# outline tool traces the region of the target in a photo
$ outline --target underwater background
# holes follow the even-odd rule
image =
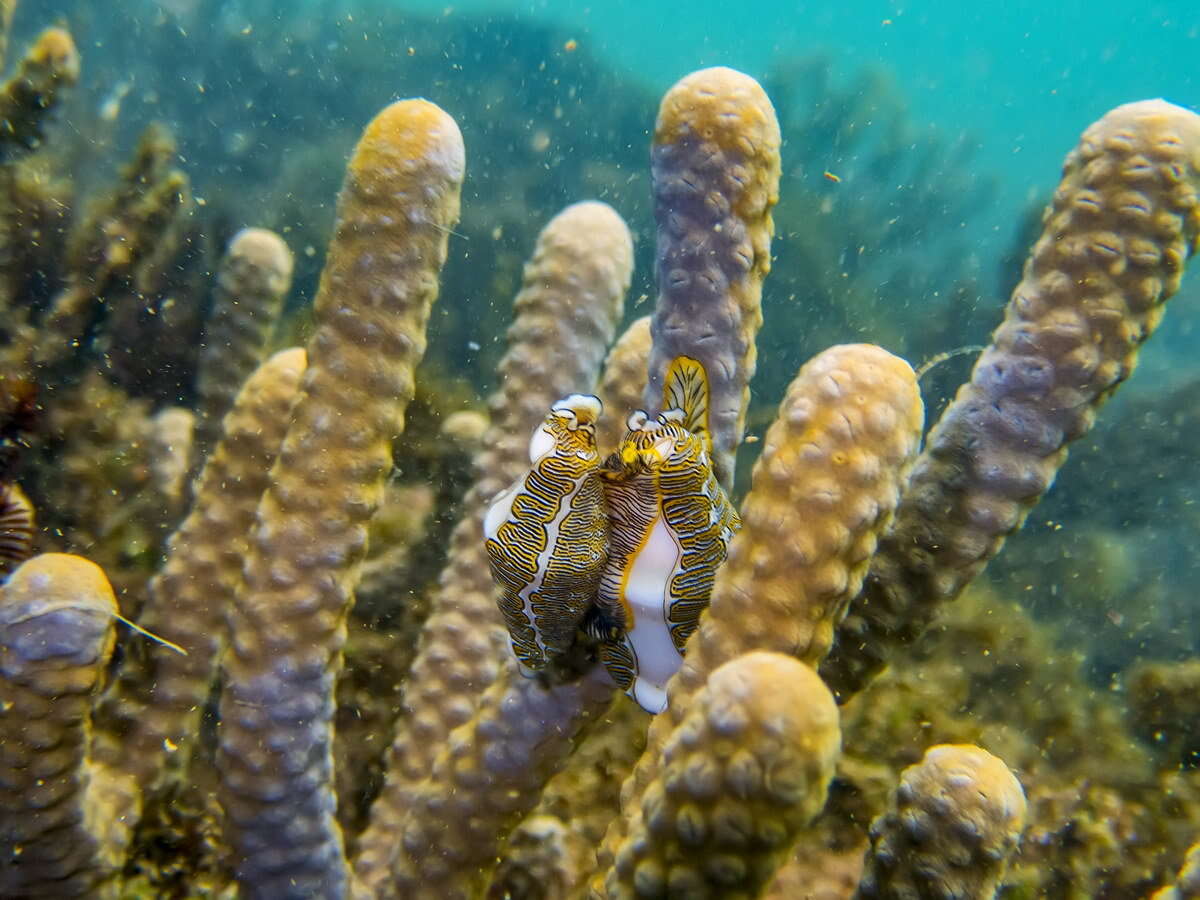
[[[1200,17],[1185,3],[400,3],[398,0],[0,0],[8,81],[0,98],[0,552],[6,573],[31,554],[76,554],[98,564],[111,585],[119,614],[190,650],[187,660],[123,625],[93,622],[94,654],[54,630],[68,628],[72,603],[48,612],[13,578],[8,602],[52,617],[43,632],[15,613],[0,615],[0,896],[583,896],[600,889],[622,855],[607,845],[628,810],[618,800],[645,746],[650,715],[573,671],[521,682],[496,613],[479,529],[485,503],[516,476],[508,469],[558,395],[594,389],[595,369],[614,335],[656,310],[656,213],[650,161],[660,100],[680,78],[705,67],[728,66],[754,77],[772,103],[782,141],[768,275],[760,282],[763,325],[731,498],[750,509],[753,467],[802,364],[836,344],[875,343],[919,370],[927,432],[970,377],[1002,317],[1054,196],[1065,158],[1091,124],[1122,103],[1157,98],[1200,111]],[[1200,275],[1186,273],[1136,369],[1073,445],[1050,489],[1021,499],[1023,515],[1002,553],[886,655],[890,665],[855,692],[839,693],[841,753],[823,772],[809,815],[764,798],[752,821],[787,821],[785,838],[747,837],[745,856],[717,872],[699,862],[739,854],[713,848],[722,801],[709,795],[689,800],[660,870],[610,876],[607,896],[1147,898],[1200,895]],[[368,538],[303,560],[340,605],[277,613],[252,605],[241,581],[286,582],[250,535],[284,433],[225,415],[244,381],[272,353],[323,343],[321,313],[313,311],[339,229],[337,200],[354,150],[371,119],[394,100],[421,97],[457,121],[467,153],[460,213],[421,256],[446,254],[421,353],[420,325],[395,340],[416,375],[409,404],[379,413],[377,446],[402,429],[371,489],[300,475],[282,492],[315,517],[280,542],[300,545],[351,514],[321,506],[358,491],[372,510]],[[570,289],[614,296],[611,321],[519,324],[530,282],[551,282],[538,235],[567,205],[603,200],[624,219],[632,238],[632,275],[594,272]],[[977,745],[1002,760],[1023,789],[1022,811],[905,809],[933,745]],[[346,404],[314,417],[371,418],[372,367],[343,373]],[[277,429],[286,429],[300,373],[292,356],[278,386],[257,389]],[[1181,195],[1196,191],[1200,149],[1185,143]],[[882,862],[890,832],[909,828],[900,863]],[[345,265],[347,284],[388,253],[386,246]],[[1123,327],[1133,350],[1154,330],[1154,316]],[[642,396],[645,347],[620,421]],[[760,769],[787,758],[788,748],[757,751]],[[793,653],[815,669],[846,606],[813,656]],[[244,228],[270,229],[239,257]],[[1197,214],[1178,214],[1193,250]],[[906,862],[917,869],[911,895],[900,884]],[[673,760],[650,729],[650,755]],[[49,681],[37,681],[42,658],[53,659]]]

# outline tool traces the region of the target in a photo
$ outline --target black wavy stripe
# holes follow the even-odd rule
[[[32,505],[17,485],[13,484],[0,485],[0,575],[6,576],[32,555],[34,527],[34,511]]]

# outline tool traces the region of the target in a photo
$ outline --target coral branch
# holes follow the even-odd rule
[[[286,431],[305,366],[305,350],[296,348],[275,354],[247,379],[224,423],[224,434],[199,477],[193,509],[170,540],[168,554],[161,571],[151,582],[140,622],[145,628],[187,650],[185,657],[153,644],[140,644],[140,666],[127,659],[108,711],[126,730],[103,758],[112,764],[134,772],[144,789],[153,789],[168,764],[175,775],[186,770],[226,637],[226,612],[240,586],[255,512]]]
[[[871,845],[855,900],[902,900],[913,897],[954,897],[966,900],[990,900],[998,889],[1010,856],[1017,846],[1025,822],[1026,800],[1020,784],[1002,761],[978,747],[967,745],[941,745],[930,748],[920,763],[905,770],[886,812],[871,825]]]
[[[43,129],[49,113],[59,103],[61,91],[77,82],[80,69],[80,58],[70,34],[62,28],[49,28],[42,32],[23,60],[16,74],[0,88],[0,161],[7,162],[39,146],[43,137]],[[0,21],[9,19],[11,12],[0,3]],[[7,27],[0,27],[0,44],[7,36]]]
[[[656,278],[659,292],[653,323],[653,344],[644,406],[652,415],[662,410],[664,379],[673,359],[687,355],[703,363],[710,386],[710,429],[714,447],[714,468],[726,490],[732,486],[733,456],[742,438],[751,377],[756,369],[755,337],[762,322],[761,293],[763,280],[770,269],[771,211],[778,198],[780,131],[771,102],[755,80],[729,68],[709,68],[686,76],[667,93],[660,105],[652,152],[657,238]]]
[[[615,450],[624,434],[627,413],[640,408],[646,386],[648,361],[651,348],[651,317],[645,316],[634,321],[616,341],[605,360],[601,377],[596,391],[606,411],[597,426],[597,443],[602,457]]]
[[[387,782],[373,807],[371,824],[362,838],[356,873],[376,893],[384,892],[391,873],[398,829],[452,730],[472,718],[480,695],[505,671],[516,674],[508,636],[496,604],[483,541],[483,513],[493,497],[528,469],[528,437],[553,401],[593,384],[605,349],[615,330],[632,271],[632,240],[622,219],[603,203],[581,203],[566,209],[545,226],[526,271],[522,288],[514,302],[515,320],[508,334],[509,348],[499,367],[499,390],[491,399],[492,423],[475,464],[479,479],[464,499],[462,517],[451,539],[449,556],[405,691],[404,708],[392,749]],[[551,733],[560,727],[557,722],[545,722]]]
[[[840,750],[838,712],[832,696],[811,667],[779,653],[753,652],[718,667],[664,747],[660,773],[642,795],[639,824],[622,843],[606,882],[608,898],[755,896],[765,887],[801,830],[821,810]]]
[[[434,764],[433,774],[412,797],[413,806],[399,837],[402,847],[395,880],[398,897],[434,900],[470,900],[487,887],[508,833],[534,807],[546,782],[560,767],[574,746],[573,739],[586,722],[606,710],[613,696],[613,684],[598,670],[566,684],[549,686],[506,670],[481,698],[479,710],[469,722],[452,732],[445,748]]]
[[[268,338],[291,284],[293,265],[292,253],[281,237],[266,229],[248,228],[238,233],[230,243],[218,272],[212,310],[205,331],[197,381],[199,416],[198,448],[205,454],[211,449],[219,435],[222,420],[244,380],[262,360]]]
[[[172,226],[191,203],[190,184],[185,173],[169,167],[176,150],[173,139],[162,127],[150,127],[143,135],[133,159],[123,168],[119,185],[73,235],[68,258],[69,275],[66,287],[56,295],[40,324],[37,342],[28,351],[39,379],[49,388],[58,389],[88,350],[88,343],[107,313],[104,302],[108,294],[134,278],[139,266],[159,252]],[[20,371],[30,361],[24,360],[12,367]]]
[[[588,880],[595,864],[595,850],[602,840],[609,823],[619,812],[619,789],[644,749],[646,730],[652,716],[623,694],[616,697],[604,715],[599,718],[561,771],[545,785],[537,808],[512,833],[499,871],[493,880],[492,890],[508,891],[514,896],[527,896],[526,884],[551,884],[550,896],[570,897]],[[547,844],[546,836],[555,838]]]
[[[458,218],[465,150],[454,120],[429,102],[410,99],[387,106],[366,129],[349,164],[315,308],[318,325],[308,349],[309,365],[285,440],[259,508],[242,590],[229,617],[231,646],[225,657],[218,758],[225,807],[244,897],[340,896],[346,889],[347,875],[340,831],[335,820],[331,753],[334,688],[354,585],[365,548],[366,526],[380,501],[392,461],[391,441],[403,429],[405,408],[413,393],[413,370],[424,352],[426,327],[451,231]]]
[[[131,822],[131,797],[107,771],[87,761],[91,700],[106,669],[114,642],[116,599],[101,569],[84,559],[63,554],[43,554],[21,565],[0,591],[0,742],[4,749],[0,767],[0,893],[9,897],[53,898],[94,896],[99,884],[120,867]]]
[[[1200,116],[1159,100],[1120,106],[1090,127],[1065,162],[1063,178],[1003,321],[956,398],[932,432],[907,489],[893,530],[882,542],[861,595],[838,630],[836,648],[820,671],[843,702],[857,692],[885,665],[890,648],[914,641],[938,612],[982,570],[1049,487],[1066,457],[1067,444],[1089,431],[1099,407],[1133,371],[1139,346],[1153,333],[1200,237]]]
[[[622,790],[623,815],[609,829],[599,863],[610,864],[617,845],[640,826],[641,796],[659,771],[661,752],[672,729],[681,722],[711,673],[726,662],[757,649],[785,653],[814,666],[829,647],[834,624],[858,588],[881,532],[887,527],[918,444],[923,412],[914,373],[905,362],[872,345],[845,345],[829,349],[805,365],[794,380],[767,435],[742,512],[743,526],[730,545],[727,561],[718,573],[709,609],[685,647],[683,666],[667,685],[668,707],[651,725],[647,749]]]

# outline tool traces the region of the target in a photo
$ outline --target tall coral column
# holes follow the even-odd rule
[[[226,641],[226,611],[242,580],[242,570],[258,505],[286,431],[290,408],[296,397],[306,364],[304,349],[294,348],[276,354],[247,378],[229,414],[224,417],[224,435],[211,454],[195,486],[194,507],[172,537],[161,571],[150,581],[140,623],[146,628],[186,650],[186,656],[170,652],[147,641],[128,652],[116,685],[106,699],[106,712],[120,724],[119,737],[102,732],[96,743],[100,758],[121,770],[134,773],[145,792],[160,790],[181,778],[186,778],[219,658]]]
[[[616,898],[758,896],[802,828],[821,811],[840,750],[839,714],[832,696],[814,671],[796,659],[779,653],[753,652],[731,660],[714,671],[663,749],[661,771],[643,794],[641,816],[617,857],[607,880],[608,896]]]
[[[497,810],[490,800],[515,788],[511,773],[494,769],[475,781],[476,796],[461,777],[465,765],[445,756],[447,748],[469,749],[478,745],[449,737],[460,726],[488,742],[502,743],[508,731],[478,726],[497,720],[487,701],[510,699],[507,689],[520,681],[487,566],[482,525],[489,501],[527,469],[529,436],[550,405],[566,394],[591,388],[621,314],[633,264],[632,238],[622,218],[607,205],[593,201],[573,204],[544,227],[514,303],[514,321],[507,334],[508,348],[499,366],[499,388],[489,401],[493,421],[475,461],[477,480],[462,502],[463,514],[452,535],[449,555],[404,693],[404,707],[391,753],[387,782],[372,809],[370,825],[361,838],[356,873],[371,895],[387,897],[399,890],[392,876],[403,870],[418,879],[427,896],[450,897],[449,879],[474,880],[479,858],[494,860],[496,832],[487,834],[495,815],[508,820],[512,809]],[[510,716],[546,703],[570,704],[583,698],[569,686],[546,697],[533,696],[540,688],[517,685],[532,694],[506,707]],[[554,740],[538,729],[570,730],[553,717],[540,721],[527,720],[518,728],[537,750],[550,750]],[[528,760],[530,743],[510,754],[530,770],[544,771]],[[428,800],[454,793],[456,802],[433,810]],[[399,840],[407,818],[415,819],[406,841]],[[416,896],[417,888],[407,881],[405,896]],[[559,708],[561,718],[571,719],[571,711]],[[453,842],[442,834],[454,829]]]
[[[95,897],[107,877],[118,871],[134,816],[132,787],[88,759],[91,702],[113,652],[116,599],[105,575],[95,564],[74,555],[47,553],[31,559],[18,568],[0,590],[0,828],[0,896],[38,898]]]
[[[214,291],[212,312],[206,325],[197,378],[199,415],[197,443],[205,455],[212,450],[221,434],[222,420],[245,380],[262,360],[269,337],[291,284],[294,261],[290,248],[276,233],[261,228],[246,228],[233,238],[221,262]]]
[[[425,332],[451,228],[457,221],[465,163],[461,134],[452,119],[432,103],[413,99],[388,106],[367,127],[350,162],[339,201],[336,227],[315,304],[317,328],[308,348],[309,363],[290,427],[257,514],[243,589],[229,615],[231,647],[225,659],[218,760],[222,791],[243,897],[342,897],[349,882],[342,839],[334,817],[331,744],[334,691],[354,585],[365,548],[367,523],[379,505],[392,460],[391,440],[403,429],[405,408],[413,393],[413,371],[425,350]]]
[[[756,364],[755,337],[762,323],[761,294],[763,281],[770,268],[771,211],[777,200],[781,168],[779,124],[769,98],[755,79],[727,67],[699,70],[680,80],[663,98],[656,122],[652,156],[657,242],[656,277],[659,294],[652,325],[653,345],[644,405],[653,412],[661,409],[664,376],[673,359],[689,355],[704,364],[710,387],[709,429],[713,440],[714,469],[727,490],[732,484],[733,456],[742,439],[749,386]]]
[[[786,654],[814,667],[828,649],[837,619],[859,587],[880,534],[886,530],[919,441],[924,416],[915,376],[908,364],[873,345],[840,345],[826,350],[805,365],[790,386],[766,438],[742,511],[743,528],[730,544],[727,561],[717,573],[710,607],[686,645],[683,665],[667,686],[668,708],[651,723],[646,750],[621,790],[622,815],[611,824],[598,857],[602,870],[613,863],[646,826],[642,819],[650,787],[662,776],[664,751],[714,672],[724,664],[757,650]],[[602,877],[593,880],[591,897],[621,897],[619,881],[605,886]]]
[[[862,689],[884,665],[892,648],[915,641],[945,602],[951,602],[996,554],[1048,488],[1066,457],[1068,444],[1087,433],[1100,406],[1133,371],[1139,347],[1154,332],[1200,238],[1200,115],[1157,99],[1119,106],[1088,128],[1064,164],[1063,177],[1002,322],[965,384],[931,433],[902,500],[892,532],[883,539],[863,589],[838,629],[836,645],[820,672],[843,701]]]

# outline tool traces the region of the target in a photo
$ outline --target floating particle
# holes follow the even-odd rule
[[[113,122],[119,117],[123,100],[132,88],[131,83],[123,81],[117,84],[103,101],[99,110],[99,115],[102,120],[108,122]]]
[[[823,177],[827,180],[834,183],[841,183],[842,180],[841,177],[827,170],[823,172]]]
[[[563,46],[564,51],[568,53],[574,52],[578,47],[578,42],[573,38],[566,41]]]

